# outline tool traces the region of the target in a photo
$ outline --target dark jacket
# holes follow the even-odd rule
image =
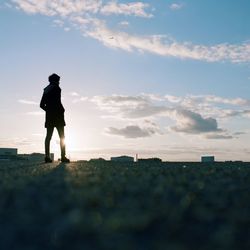
[[[46,111],[46,117],[45,126],[46,128],[51,127],[58,127],[65,126],[64,113],[64,108],[61,102],[61,89],[57,83],[50,83],[45,89],[44,87],[44,92],[40,103],[40,107],[45,111]]]

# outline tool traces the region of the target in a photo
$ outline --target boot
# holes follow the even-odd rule
[[[46,156],[45,159],[45,163],[52,163],[52,159],[50,157]]]
[[[64,163],[70,163],[70,160],[64,156],[61,158],[61,162]]]

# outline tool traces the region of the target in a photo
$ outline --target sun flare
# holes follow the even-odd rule
[[[77,150],[78,147],[79,149],[79,143],[77,139],[77,136],[75,134],[71,133],[67,133],[65,137],[65,140],[64,140],[67,150],[68,151],[72,151]]]

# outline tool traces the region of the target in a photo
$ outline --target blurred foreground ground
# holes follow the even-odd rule
[[[250,164],[220,165],[203,166],[199,165],[175,166],[168,164],[144,165],[113,163],[73,163],[65,165],[57,163],[49,164],[41,164],[19,161],[21,162],[0,162],[0,250],[15,249],[22,250],[68,249],[91,250],[98,249],[161,250],[203,250],[218,249],[235,250],[250,249]]]

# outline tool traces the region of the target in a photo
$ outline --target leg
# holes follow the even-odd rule
[[[48,129],[47,127],[47,132],[45,140],[45,156],[50,158],[50,141],[53,134],[54,128],[55,127],[49,127]]]
[[[58,134],[60,138],[60,143],[61,153],[61,157],[62,159],[65,158],[66,153],[65,144],[65,137],[64,130],[64,126],[60,126],[62,127],[56,127],[58,132]]]

